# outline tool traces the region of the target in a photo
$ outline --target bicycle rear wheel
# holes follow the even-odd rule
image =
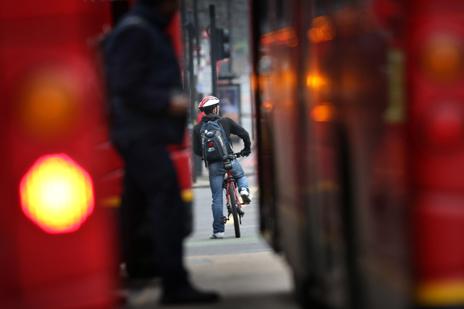
[[[240,238],[241,235],[240,230],[240,220],[238,212],[238,202],[236,198],[234,187],[235,186],[231,185],[228,188],[230,201],[230,205],[233,218],[234,222],[234,226],[235,234],[236,238]]]

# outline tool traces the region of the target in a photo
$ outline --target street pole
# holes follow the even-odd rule
[[[212,83],[212,95],[217,96],[217,75],[216,58],[217,60],[216,53],[216,29],[215,12],[215,8],[214,4],[209,6],[210,24],[210,57],[211,61]]]
[[[188,66],[189,94],[191,105],[191,123],[193,123],[196,118],[196,111],[195,113],[196,107],[195,100],[196,94],[195,87],[194,64],[194,32],[193,25],[190,21],[187,26],[188,38]]]
[[[232,1],[227,1],[227,25],[229,36],[229,41],[232,40]],[[229,42],[229,46],[230,54],[229,58],[227,62],[227,73],[228,75],[232,75],[232,63],[233,59],[232,54],[232,46],[230,42],[230,41]]]
[[[200,65],[200,44],[201,46],[200,37],[200,27],[198,13],[198,0],[193,0],[193,13],[194,19],[195,33],[196,51],[197,67],[201,66]]]
[[[189,94],[191,105],[190,116],[190,123],[195,125],[196,119],[196,91],[195,87],[194,64],[194,40],[195,32],[194,25],[189,21],[187,28],[189,44],[188,42],[188,64]],[[202,175],[202,163],[201,159],[192,152],[193,161],[192,178],[193,182],[196,182],[197,178]]]
[[[183,51],[184,57],[183,61],[184,63],[190,59],[186,59],[186,58],[190,58],[190,56],[188,48],[191,43],[190,40],[189,33],[187,32],[182,31],[183,41],[186,42],[187,40],[187,44],[183,44]],[[180,3],[181,24],[182,26],[186,24],[188,22],[187,18],[186,5],[186,0],[181,0]],[[190,69],[188,65],[184,65],[184,70],[183,79],[184,89],[187,89],[191,87],[191,82],[189,79],[188,70]]]

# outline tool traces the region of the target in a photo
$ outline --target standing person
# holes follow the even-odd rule
[[[176,175],[176,171],[166,145],[182,143],[186,127],[186,115],[188,104],[186,97],[181,94],[181,79],[179,67],[171,42],[165,31],[167,26],[178,8],[178,0],[138,0],[131,11],[124,17],[104,43],[105,66],[107,78],[110,113],[110,132],[112,141],[123,159],[125,171],[121,210],[121,230],[123,257],[128,262],[135,261],[134,246],[139,240],[136,231],[148,221],[152,250],[162,281],[163,290],[161,300],[162,304],[205,303],[218,301],[218,294],[198,291],[191,284],[183,262],[183,241],[186,235],[185,219],[186,211],[182,201]]]
[[[251,144],[249,134],[245,129],[229,118],[219,116],[219,105],[220,101],[217,97],[211,96],[206,96],[199,104],[198,109],[205,114],[202,118],[200,123],[195,126],[193,132],[193,145],[195,154],[204,158],[202,140],[201,134],[205,124],[211,121],[216,121],[222,127],[227,139],[226,144],[228,148],[228,152],[232,153],[230,138],[230,134],[236,135],[242,139],[244,144],[244,148],[240,153],[241,156],[248,156],[251,152]],[[223,159],[218,159],[217,161],[205,162],[208,168],[210,185],[212,196],[213,232],[211,239],[220,239],[224,237],[224,229],[225,225],[223,211],[223,185],[225,172]],[[240,194],[244,203],[248,204],[252,201],[249,190],[248,181],[239,162],[236,159],[232,161],[232,173],[238,184]],[[240,210],[240,215],[243,215],[243,211]]]

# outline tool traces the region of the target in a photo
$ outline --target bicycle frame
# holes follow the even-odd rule
[[[226,183],[225,187],[226,193],[226,199],[227,205],[230,205],[230,193],[229,189],[232,185],[233,187],[233,188],[235,199],[238,202],[240,201],[238,191],[238,187],[234,177],[233,177],[231,169],[225,172],[227,176],[225,179],[225,183]],[[241,208],[241,203],[236,203],[239,208]]]
[[[224,190],[226,190],[226,203],[228,212],[228,216],[226,217],[226,221],[229,220],[230,215],[232,214],[234,222],[234,227],[236,239],[240,237],[240,231],[241,217],[243,213],[241,213],[241,200],[238,193],[238,186],[236,181],[232,173],[232,160],[238,157],[238,153],[237,155],[232,155],[226,158],[224,162],[225,169],[226,169]]]

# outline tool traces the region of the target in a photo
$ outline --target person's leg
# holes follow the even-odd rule
[[[148,213],[147,217],[150,221],[152,232],[153,246],[162,281],[163,292],[160,303],[167,304],[208,303],[218,301],[218,294],[199,291],[191,285],[188,274],[183,262],[183,242],[185,235],[185,206],[181,199],[176,170],[168,152],[163,145],[151,145],[149,141],[142,141],[132,145],[131,154],[131,159],[135,167],[136,182],[147,197],[147,207]]]
[[[133,145],[130,159],[133,160],[133,176],[137,182],[137,184],[144,193],[147,198],[147,206],[146,219],[150,221],[150,227],[153,241],[152,245],[154,249],[157,263],[159,264],[160,272],[163,282],[165,288],[172,289],[172,285],[181,285],[188,282],[187,273],[183,263],[183,244],[184,226],[182,203],[179,203],[180,195],[177,184],[176,171],[167,151],[163,146],[155,145],[150,145],[149,142],[139,141]]]
[[[137,187],[136,183],[132,177],[131,169],[130,165],[126,164],[125,170],[123,190],[121,205],[119,209],[119,230],[121,242],[121,257],[126,266],[126,271],[130,279],[149,278],[159,275],[156,267],[154,257],[154,250],[152,244],[152,233],[147,227],[149,223],[146,217],[146,206],[147,202],[144,193]]]
[[[210,186],[212,194],[212,202],[213,224],[213,233],[224,233],[223,204],[223,191],[224,173],[225,173],[222,162],[213,162],[215,163],[210,163],[208,167],[209,171],[209,176]]]
[[[237,160],[234,160],[232,163],[232,173],[234,177],[237,182],[239,189],[246,188],[247,188],[248,190],[249,186],[248,180],[240,164]]]
[[[152,229],[155,236],[155,246],[159,263],[162,267],[160,271],[163,281],[163,289],[168,292],[172,291],[189,284],[188,276],[183,264],[183,253],[184,225],[184,205],[181,199],[174,174],[173,177],[165,178],[166,185],[165,189],[153,193],[150,197],[150,210],[149,215],[153,224]]]
[[[233,160],[235,161],[232,161],[232,173],[237,183],[239,190],[240,196],[241,194],[242,199],[245,204],[249,204],[251,202],[251,198],[249,189],[249,185],[248,180],[240,164],[237,160]]]

